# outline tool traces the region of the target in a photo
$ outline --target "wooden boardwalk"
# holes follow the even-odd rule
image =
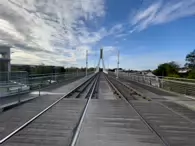
[[[141,120],[134,110],[122,100],[95,100],[95,99],[91,101],[88,111],[86,115],[80,135],[77,142],[77,146],[130,146],[128,145],[137,146],[158,146],[163,145],[156,135],[149,130],[148,128]]]
[[[22,130],[9,139],[4,143],[3,142],[2,146],[67,146],[69,145],[72,138],[73,132],[78,122],[83,109],[86,103],[86,100],[69,99],[65,99],[53,107],[45,113]]]

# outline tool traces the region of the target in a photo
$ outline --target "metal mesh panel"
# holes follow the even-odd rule
[[[40,90],[40,88],[45,87],[46,87],[52,84],[56,84],[60,82],[63,82],[67,80],[73,78],[86,76],[84,72],[74,73],[64,74],[66,73],[60,74],[33,74],[28,76],[28,73],[26,72],[9,72],[11,73],[5,72],[1,72],[0,75],[2,80],[0,80],[0,97],[15,95],[28,92],[32,90]],[[89,74],[92,74],[94,72],[89,72]]]
[[[161,88],[165,90],[175,92],[181,94],[183,94],[191,96],[195,96],[195,80],[179,78],[171,78],[165,77],[167,78],[160,77],[139,75],[124,73],[120,73],[120,76],[125,76],[130,79],[137,82],[145,84],[156,87]]]
[[[27,83],[28,79],[27,81],[28,77],[28,73],[23,71],[19,72],[0,72],[0,84],[7,83],[11,83],[9,84],[14,83],[18,83],[27,84],[28,82]]]

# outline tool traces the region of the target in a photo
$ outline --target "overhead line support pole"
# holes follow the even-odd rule
[[[117,77],[118,79],[119,71],[119,49],[118,51],[118,55],[117,68]]]
[[[86,77],[88,74],[88,50],[86,50]]]

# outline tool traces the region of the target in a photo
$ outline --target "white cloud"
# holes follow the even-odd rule
[[[124,29],[122,24],[117,24],[111,28],[109,32],[109,34],[112,34],[110,35],[122,32]]]
[[[103,49],[104,52],[116,52],[117,48],[114,46],[104,46]]]
[[[126,36],[130,34],[127,33],[121,33],[114,36],[117,38],[121,38]]]
[[[81,43],[86,44],[93,44],[99,41],[104,37],[108,35],[108,34],[105,28],[102,28],[96,32],[92,32],[90,33],[86,31],[82,31],[81,34],[83,35],[78,35],[78,39]]]
[[[43,64],[49,65],[82,64],[81,62],[85,60],[86,50],[92,55],[98,52],[93,49],[96,44],[105,37],[110,36],[121,33],[124,29],[123,24],[117,24],[112,27],[108,29],[99,26],[97,30],[92,30],[86,25],[95,23],[96,19],[100,17],[104,17],[105,13],[105,7],[104,0],[63,0],[53,1],[43,0],[39,1],[35,0],[0,0],[0,43],[7,44],[11,45],[14,49],[15,54],[11,54],[13,58],[12,63],[23,64]]]
[[[195,15],[195,0],[183,0],[165,1],[160,0],[152,4],[146,8],[139,11],[132,20],[130,24],[134,25],[134,30],[140,31],[145,29],[153,25],[155,25],[169,22],[184,17]]]
[[[89,54],[93,52],[91,48],[96,43],[106,36],[108,32],[103,27],[96,31],[92,31],[88,29],[86,24],[89,22],[91,23],[99,17],[104,17],[105,13],[104,6],[104,0],[63,0],[53,1],[43,0],[39,1],[35,0],[0,0],[0,42],[4,44],[8,44],[14,47],[15,52],[16,53],[12,54],[13,58],[13,63],[41,64],[39,63],[50,64],[63,65],[66,63],[74,63],[85,58],[85,49],[89,50]]]

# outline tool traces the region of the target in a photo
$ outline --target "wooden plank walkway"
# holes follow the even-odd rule
[[[114,94],[110,86],[105,78],[106,77],[102,74],[100,74],[99,83],[98,95],[98,99],[107,99],[112,100],[110,99],[115,100],[118,98],[114,95]]]
[[[163,105],[155,102],[141,102],[133,101],[133,105],[148,122],[167,142],[171,146],[194,146],[195,144],[195,125],[194,121],[191,121],[191,120],[181,116],[181,115],[176,113],[176,112],[169,108],[167,108]]]
[[[158,146],[162,145],[162,144],[158,137],[148,129],[148,128],[141,120],[138,115],[134,112],[132,108],[125,103],[124,101],[120,100],[99,100],[93,99],[90,104],[83,125],[77,142],[77,146],[130,146],[128,145],[137,146]]]
[[[18,127],[22,125],[33,117],[39,113],[54,102],[73,89],[79,84],[87,80],[87,78],[83,78],[70,84],[66,85],[54,90],[50,90],[52,94],[48,95],[47,94],[35,99],[30,101],[26,103],[16,107],[5,112],[0,113],[0,139],[1,139],[14,130]]]
[[[83,99],[84,100],[72,99],[63,99],[63,100],[49,110],[41,116],[19,132],[2,144],[2,146],[67,146],[70,144],[72,137],[73,132],[75,128],[86,103],[87,100]]]

